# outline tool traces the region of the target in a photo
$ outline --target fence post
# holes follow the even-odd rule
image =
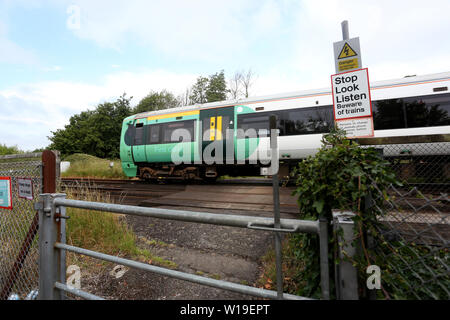
[[[37,207],[39,212],[39,292],[38,300],[61,300],[64,296],[61,291],[55,288],[55,282],[64,279],[64,283],[65,281],[65,259],[61,259],[61,250],[54,248],[55,242],[60,242],[65,240],[65,223],[61,223],[61,216],[65,216],[63,211],[53,205],[54,199],[58,197],[65,197],[65,194],[42,194],[40,197],[40,203]]]
[[[357,270],[347,258],[353,258],[356,254],[356,248],[352,246],[354,235],[354,230],[355,226],[352,218],[355,214],[348,211],[332,210],[334,230],[337,235],[337,241],[339,263],[336,268],[336,295],[339,300],[359,300],[358,291],[358,287]]]
[[[321,284],[322,298],[325,300],[330,300],[329,276],[330,278],[329,272],[328,249],[328,226],[327,228],[328,220],[323,216],[319,218],[319,232],[320,254],[320,264],[321,280]]]

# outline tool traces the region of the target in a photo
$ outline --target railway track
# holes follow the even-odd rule
[[[208,184],[200,182],[192,183],[186,183],[171,181],[149,183],[137,180],[93,179],[61,178],[61,190],[68,191],[75,196],[85,193],[88,189],[108,196],[113,201],[117,203],[146,206],[161,206],[222,209],[227,210],[239,210],[273,214],[273,199],[271,182],[246,179],[247,184],[242,180],[221,182],[213,184]],[[298,215],[298,208],[295,197],[291,196],[294,187],[280,187],[280,213],[291,215]]]
[[[163,180],[150,183],[135,179],[107,179],[85,178],[61,178],[61,186],[63,190],[69,190],[76,195],[82,193],[87,189],[108,195],[112,201],[118,203],[149,206],[159,206],[166,205],[175,207],[180,206],[231,209],[254,211],[272,211],[273,207],[272,196],[272,179],[234,179],[220,180],[213,184],[199,181],[191,182],[176,180]],[[436,208],[439,212],[450,213],[450,207],[446,193],[436,190],[436,185],[428,185],[429,191],[424,184],[416,184],[408,187],[416,186],[420,193],[412,193],[401,198],[396,205],[409,211],[411,207],[418,208],[429,205],[430,201],[434,201],[430,213],[436,213]],[[291,194],[295,187],[281,183],[280,192],[280,201],[282,212],[297,214],[298,210],[296,199]],[[405,194],[407,189],[399,189],[400,194]],[[399,194],[391,193],[395,198],[399,198]],[[421,209],[420,213],[427,213],[428,210]]]

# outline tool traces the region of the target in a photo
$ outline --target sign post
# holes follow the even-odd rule
[[[348,24],[346,20],[342,24],[343,41],[333,43],[336,74],[331,76],[334,111],[334,119],[337,127],[346,131],[346,136],[350,138],[374,137],[374,133],[372,107],[370,93],[370,88],[367,68],[362,68],[360,44],[359,43],[359,37],[350,39],[348,37]]]

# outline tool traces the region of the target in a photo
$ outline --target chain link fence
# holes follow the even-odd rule
[[[39,195],[42,191],[42,167],[41,152],[32,154],[0,156],[0,177],[10,177],[12,192],[12,210],[0,208],[0,261],[0,300],[12,299],[16,300],[31,299],[36,298],[39,282],[38,263],[39,257],[37,228],[38,230],[38,218],[33,204],[39,199]],[[32,183],[32,197],[25,198],[19,196],[18,188],[19,178]]]
[[[373,206],[382,197],[384,205],[376,207],[380,223],[377,227],[377,233],[372,240],[371,247],[379,258],[381,272],[382,288],[379,292],[380,298],[395,299],[434,299],[445,300],[450,299],[450,274],[449,251],[450,225],[450,204],[448,194],[450,182],[450,142],[439,141],[427,143],[380,145],[371,145],[381,151],[385,160],[389,161],[398,178],[402,182],[403,186],[391,186],[387,193],[380,190],[371,197]]]

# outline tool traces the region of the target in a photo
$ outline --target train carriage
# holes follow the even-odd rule
[[[330,89],[321,89],[230,101],[225,101],[137,114],[124,119],[121,136],[120,151],[123,170],[127,176],[147,179],[172,176],[186,178],[215,179],[221,175],[259,175],[261,167],[267,166],[270,158],[269,150],[269,117],[274,114],[277,118],[279,154],[281,172],[285,174],[298,161],[316,153],[320,147],[323,134],[328,132],[334,126],[332,98]],[[375,137],[395,137],[421,135],[450,134],[450,72],[430,75],[406,77],[401,79],[371,83],[371,92]],[[450,142],[441,142],[434,148],[422,148],[418,145],[411,145],[408,151],[409,155],[420,156],[448,156],[450,152]],[[384,155],[389,158],[403,155],[386,148]]]

